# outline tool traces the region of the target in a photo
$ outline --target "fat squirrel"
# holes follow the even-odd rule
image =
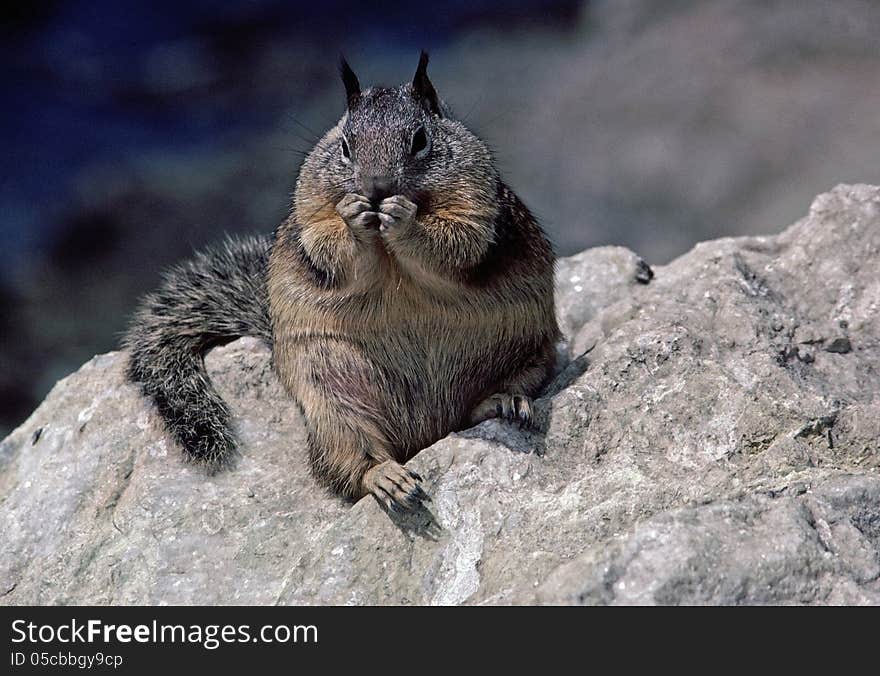
[[[371,493],[388,510],[414,508],[427,498],[419,476],[402,465],[419,451],[448,434],[494,417],[531,424],[531,400],[545,385],[553,369],[559,332],[554,311],[553,251],[536,219],[500,178],[486,145],[451,115],[427,76],[428,56],[423,51],[413,80],[398,87],[361,89],[356,76],[344,59],[340,67],[348,104],[340,121],[313,148],[300,169],[290,214],[271,238],[231,239],[167,273],[160,288],[141,302],[123,342],[129,353],[128,374],[155,403],[167,427],[190,459],[216,469],[227,465],[237,452],[229,411],[207,378],[202,357],[208,348],[246,335],[260,337],[272,345],[274,369],[305,415],[311,468],[318,481],[353,500]]]

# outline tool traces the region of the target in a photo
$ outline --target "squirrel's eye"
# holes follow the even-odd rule
[[[424,127],[420,126],[413,136],[411,146],[411,155],[418,155],[427,149],[428,143],[427,134]]]
[[[348,145],[345,139],[343,137],[341,144],[342,153],[343,157],[347,160],[351,160],[350,150]]]

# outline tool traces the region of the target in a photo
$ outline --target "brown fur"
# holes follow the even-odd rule
[[[389,459],[401,464],[446,434],[499,414],[495,403],[482,403],[500,392],[534,397],[544,385],[553,366],[554,345],[558,335],[553,308],[552,256],[549,245],[531,215],[506,188],[500,189],[503,205],[482,205],[482,210],[458,206],[418,216],[419,233],[406,241],[374,234],[373,241],[356,242],[340,217],[299,222],[299,209],[279,229],[270,259],[268,288],[273,325],[275,366],[285,386],[301,405],[309,427],[312,464],[318,479],[344,495],[357,498],[370,491],[364,477],[371,468]],[[301,237],[307,254],[325,258],[333,250],[324,243],[336,242],[334,269],[345,282],[329,290],[314,284],[290,244],[289,234],[297,230],[314,235]],[[501,260],[481,278],[478,265],[485,260],[496,227],[505,228],[506,245],[525,244],[497,255]],[[301,174],[300,185],[309,185],[309,176]]]

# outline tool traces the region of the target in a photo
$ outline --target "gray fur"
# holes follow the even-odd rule
[[[128,374],[155,403],[170,432],[182,446],[188,458],[214,469],[229,463],[237,446],[230,425],[228,408],[213,388],[204,370],[203,355],[208,348],[246,335],[260,337],[271,345],[271,331],[266,290],[266,271],[271,240],[266,237],[229,238],[219,246],[197,253],[193,259],[168,271],[158,290],[145,297],[133,318],[122,344],[130,352]]]

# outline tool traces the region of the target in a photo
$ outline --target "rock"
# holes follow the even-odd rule
[[[567,338],[559,377],[537,405],[540,430],[529,433],[492,421],[439,441],[412,460],[434,500],[424,512],[392,520],[369,498],[351,506],[321,491],[307,474],[302,421],[270,371],[268,350],[249,338],[212,351],[207,360],[209,372],[234,411],[244,449],[236,469],[209,477],[182,462],[150,406],[122,377],[124,354],[100,355],[57,385],[40,407],[0,445],[0,523],[5,524],[0,559],[0,592],[4,603],[477,604],[544,603],[880,603],[880,187],[841,186],[815,200],[808,216],[778,236],[725,239],[704,243],[659,269],[648,285],[640,258],[623,248],[601,247],[559,262],[558,310]]]
[[[880,562],[877,555],[876,505],[880,504],[880,483],[873,477],[847,475],[825,480],[808,493],[803,483],[787,489],[674,510],[653,517],[640,524],[625,537],[597,545],[551,573],[538,590],[538,599],[543,603],[638,604],[666,603],[717,604],[758,603],[880,603]]]

